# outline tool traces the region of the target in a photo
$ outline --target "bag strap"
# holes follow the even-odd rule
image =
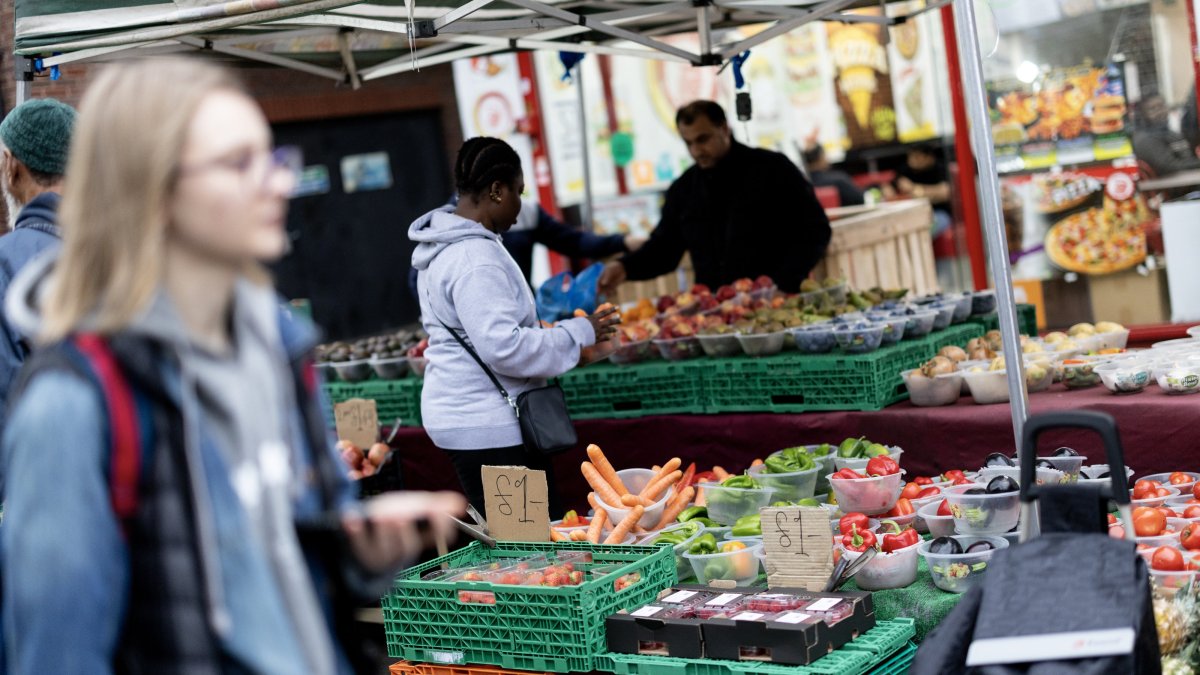
[[[519,419],[520,416],[519,409],[517,404],[507,391],[493,372],[484,362],[474,349],[455,330],[451,328],[444,322],[439,319],[439,322],[473,358],[484,372],[488,375],[494,385],[510,406]]]
[[[141,437],[139,431],[138,410],[134,394],[107,342],[96,334],[78,334],[73,340],[75,346],[89,363],[96,377],[108,409],[111,453],[110,458],[110,494],[113,510],[121,524],[123,532],[127,537],[127,523],[136,513],[139,500],[139,481],[142,460]]]

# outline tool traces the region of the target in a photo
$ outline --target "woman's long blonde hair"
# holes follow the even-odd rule
[[[198,60],[174,57],[128,62],[107,66],[85,93],[73,135],[59,219],[63,235],[62,252],[48,285],[41,340],[58,340],[79,329],[86,318],[88,330],[109,334],[124,328],[148,305],[162,277],[162,260],[168,222],[169,204],[190,125],[201,103],[213,92],[231,90],[244,93],[243,85],[227,70]]]

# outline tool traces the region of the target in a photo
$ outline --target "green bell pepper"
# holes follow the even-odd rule
[[[814,446],[809,453],[816,456],[828,456],[832,452],[832,448],[829,443],[824,443],[818,446]]]
[[[721,483],[721,487],[743,489],[760,489],[761,485],[751,476],[746,473],[741,475],[731,476]]]
[[[890,454],[887,447],[881,444],[875,443],[870,443],[865,449],[865,453],[867,457],[872,458]]]
[[[787,448],[771,455],[764,462],[765,474],[791,473],[810,470],[815,468],[815,463],[811,456],[802,448]]]
[[[708,528],[718,528],[722,527],[718,522],[706,517],[698,517],[686,522],[693,523],[697,523]]]
[[[677,521],[682,523],[691,521],[697,518],[701,518],[707,516],[707,508],[704,506],[693,506],[685,509],[677,516]]]
[[[738,519],[732,527],[731,532],[732,536],[737,537],[750,537],[762,535],[761,518],[760,514],[753,514]]]
[[[846,438],[840,445],[837,452],[837,456],[841,458],[864,458],[866,449],[865,436],[858,438]]]
[[[709,554],[717,552],[717,541],[714,535],[710,533],[704,533],[693,542],[689,548],[689,553],[696,555],[703,554]]]

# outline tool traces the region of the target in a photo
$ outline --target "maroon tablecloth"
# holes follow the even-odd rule
[[[791,414],[748,414],[659,416],[622,420],[584,420],[576,423],[582,447],[559,455],[555,462],[557,488],[565,505],[586,510],[587,487],[578,470],[587,442],[601,446],[617,468],[648,467],[677,455],[686,463],[696,461],[703,470],[717,464],[737,473],[754,460],[782,447],[823,442],[838,443],[848,436],[862,436],[904,449],[903,465],[910,476],[940,473],[949,469],[977,470],[990,452],[1015,452],[1009,405],[975,405],[968,396],[954,406],[921,409],[905,402],[877,412],[842,412]],[[1154,386],[1138,394],[1115,395],[1100,387],[1068,392],[1057,385],[1053,390],[1030,396],[1031,412],[1086,409],[1104,411],[1117,419],[1128,463],[1138,474],[1197,469],[1200,425],[1200,395],[1170,397]],[[420,428],[402,429],[394,442],[402,458],[406,486],[424,489],[457,488],[457,480],[450,463]],[[1089,463],[1105,462],[1098,438],[1088,432],[1056,432],[1045,435],[1041,445],[1045,451],[1067,444],[1089,456]]]

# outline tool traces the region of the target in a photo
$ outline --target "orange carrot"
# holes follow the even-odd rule
[[[657,474],[661,469],[660,465],[655,465],[651,467],[651,470],[655,472]]]
[[[681,465],[681,460],[678,458],[673,458],[657,471],[656,475],[650,480],[639,494],[639,496],[649,498],[653,501],[653,499],[649,494],[650,487],[665,476],[675,472]],[[680,476],[683,474],[680,471]]]
[[[644,513],[644,507],[639,505],[632,508],[631,510],[622,521],[620,521],[604,542],[606,544],[621,544],[632,530],[634,526]]]
[[[730,473],[722,467],[718,466],[714,466],[712,470],[715,476],[717,482],[721,482],[730,477]]]
[[[693,501],[693,506],[706,506],[706,500],[705,491],[701,488],[697,487],[696,490],[695,497]]]
[[[763,463],[765,462],[761,459],[756,459],[750,464],[751,468],[765,464]]]
[[[677,469],[672,472],[654,480],[645,489],[642,496],[654,502],[673,484],[681,478],[682,472]]]
[[[600,447],[594,444],[590,444],[587,448],[587,453],[591,461],[601,476],[611,485],[618,495],[628,494],[630,492],[626,487],[607,458],[604,454]]]
[[[572,541],[579,542],[586,541],[587,533],[583,530],[575,530],[571,532],[570,540]]]
[[[570,538],[551,526],[550,531],[550,540],[553,542],[565,542],[570,541]]]
[[[600,501],[611,506],[619,506],[621,503],[621,495],[615,491],[613,487],[603,478],[601,474],[591,462],[582,462],[581,469],[583,476],[595,491]]]
[[[589,493],[588,498],[594,509],[594,511],[586,536],[586,540],[594,544],[598,543],[603,527],[607,520],[607,513],[604,509],[600,508],[593,493]]]
[[[676,519],[681,512],[685,509],[695,493],[695,488],[690,486],[685,488],[672,500],[664,511],[662,516],[654,529],[660,529],[666,526]]]

